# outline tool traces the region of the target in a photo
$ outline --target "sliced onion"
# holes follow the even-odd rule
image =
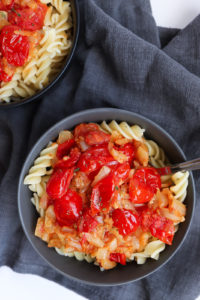
[[[108,147],[108,149],[110,153],[113,157],[116,160],[120,163],[123,163],[128,161],[128,157],[121,152],[116,150],[116,149],[113,148],[114,144],[111,142],[109,142]]]
[[[168,219],[174,222],[179,222],[180,220],[181,222],[180,217],[178,217],[174,214],[169,212],[169,209],[165,208],[161,208],[160,211],[163,216]]]
[[[105,166],[103,166],[95,177],[92,183],[92,186],[96,185],[97,183],[98,182],[108,175],[110,173],[111,169],[109,167]]]
[[[175,213],[177,215],[181,216],[185,216],[186,212],[186,206],[181,202],[175,199],[174,198],[170,204],[170,209],[172,209]]]
[[[79,143],[79,145],[82,151],[86,151],[89,147],[84,140],[80,140]]]
[[[73,136],[71,132],[67,130],[64,130],[60,132],[58,137],[58,141],[57,139],[58,144],[61,144],[68,140],[73,138]]]

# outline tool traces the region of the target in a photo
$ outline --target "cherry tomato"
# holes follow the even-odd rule
[[[98,128],[100,127],[96,124],[92,123],[87,124],[83,123],[75,127],[74,133],[75,139],[77,143],[81,148],[81,144],[84,140],[85,145],[92,146],[97,145],[104,144],[109,142],[111,136],[109,134],[105,133]]]
[[[97,124],[93,123],[89,123],[87,124],[83,123],[78,125],[77,125],[74,130],[74,136],[76,137],[83,136],[87,133],[91,131],[94,131],[99,130],[99,126]]]
[[[14,0],[1,0],[0,3],[0,10],[6,11],[10,9],[12,9],[12,7],[14,4]]]
[[[75,142],[75,140],[74,139],[70,139],[65,142],[61,144],[59,144],[57,150],[56,155],[58,159],[62,159],[63,157],[64,156],[68,154],[71,147],[74,146]]]
[[[95,131],[90,131],[84,135],[85,139],[85,141],[88,145],[92,146],[93,145],[98,145],[109,142],[110,140],[111,135],[108,134],[103,132],[104,131],[98,130],[93,130]]]
[[[172,173],[171,170],[171,168],[169,167],[161,167],[163,168],[158,168],[156,169],[161,176],[164,175],[168,175]]]
[[[20,27],[21,29],[30,31],[34,31],[42,29],[44,23],[44,19],[48,8],[47,5],[37,2],[38,7],[34,10],[28,7],[18,6],[14,7],[8,14],[8,20],[12,25],[16,25]]]
[[[105,145],[94,146],[85,151],[81,156],[77,166],[78,168],[79,166],[80,170],[88,174],[95,171],[100,169],[102,166],[107,165],[114,164],[118,164],[118,162],[116,162],[110,154],[108,150],[108,146],[107,144]]]
[[[121,253],[110,253],[110,255],[109,259],[112,261],[114,261],[123,265],[126,265],[126,258],[125,254]]]
[[[128,157],[128,161],[130,164],[133,160],[135,155],[135,148],[133,144],[132,143],[129,143],[125,144],[119,147],[118,146],[114,146],[114,147],[116,150],[121,152]]]
[[[133,177],[130,181],[129,187],[129,191],[130,197],[132,202],[137,203],[143,203],[147,202],[151,200],[153,196],[161,186],[161,181],[159,173],[157,172],[155,168],[148,167],[146,168],[142,168],[136,171]]]
[[[14,75],[9,76],[4,70],[3,64],[1,58],[0,60],[0,83],[2,81],[7,82],[11,81],[11,80],[13,76]]]
[[[89,208],[85,208],[87,209],[84,209],[82,215],[79,220],[78,223],[78,231],[81,232],[90,232],[94,230],[98,224],[98,222],[91,214]]]
[[[130,166],[128,162],[125,162],[125,163],[117,165],[114,170],[114,174],[115,184],[117,185],[121,184],[128,178],[130,170]]]
[[[174,238],[175,229],[174,225],[172,221],[162,216],[157,213],[147,209],[142,212],[141,224],[144,231],[150,231],[152,235],[165,243],[170,245],[172,244],[173,236]]]
[[[70,183],[73,176],[74,168],[70,168],[72,169],[62,170],[59,169],[52,174],[47,184],[46,191],[49,197],[53,199],[61,198],[66,192],[68,188]]]
[[[77,162],[79,159],[81,155],[81,153],[79,149],[77,148],[79,147],[75,147],[73,148],[72,148],[69,155],[69,159],[65,160],[60,160],[54,167],[54,169],[64,169],[73,167]]]
[[[128,235],[134,232],[135,232],[139,225],[139,219],[138,215],[133,212],[132,210],[124,209],[118,209],[120,208],[116,209],[112,212],[112,217],[114,224],[114,226],[118,228],[120,234],[124,236]]]
[[[102,212],[106,212],[108,211],[112,201],[112,197],[114,192],[115,186],[113,175],[109,175],[105,177],[95,185],[92,191],[91,198],[91,214],[94,215],[102,211]]]
[[[15,26],[7,25],[2,30],[0,36],[0,51],[5,58],[7,59],[8,63],[13,65],[16,66],[23,66],[27,59],[28,58],[30,45],[28,37],[27,37],[14,32],[18,31],[17,32],[21,30],[19,27]]]
[[[68,190],[63,197],[59,198],[61,199],[56,199],[54,203],[54,209],[57,221],[62,226],[68,226],[72,225],[77,222],[81,214],[82,208],[82,198],[76,192],[69,189]]]

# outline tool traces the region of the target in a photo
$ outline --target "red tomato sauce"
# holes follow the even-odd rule
[[[159,171],[145,162],[140,158],[136,159],[137,148],[145,141],[137,142],[124,139],[124,144],[121,144],[123,136],[109,135],[102,131],[97,124],[89,123],[76,126],[70,137],[58,145],[56,156],[52,164],[53,171],[46,185],[46,196],[48,200],[45,209],[51,216],[48,220],[40,217],[36,229],[36,235],[48,242],[49,247],[64,247],[67,252],[69,248],[95,257],[98,264],[105,269],[113,268],[118,263],[125,265],[130,258],[132,253],[144,251],[145,246],[155,238],[169,245],[172,245],[175,229],[175,222],[163,215],[163,207],[165,213],[175,216],[181,220],[184,216],[177,213],[173,204],[174,198],[169,189],[161,189],[161,176]],[[124,163],[120,161],[123,153]],[[113,158],[112,149],[115,149]]]
[[[37,0],[24,1],[18,0],[0,0],[0,12],[1,10],[0,19],[0,82],[6,82],[11,81],[17,67],[22,66],[30,59],[31,55],[31,50],[34,46],[31,38],[35,32],[41,30],[44,24],[44,19],[48,8],[47,5],[41,3]]]

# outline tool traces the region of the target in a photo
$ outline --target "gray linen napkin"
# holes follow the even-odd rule
[[[37,274],[56,281],[65,286],[91,299],[170,299],[193,299],[200,294],[200,257],[199,253],[200,245],[200,222],[198,216],[200,205],[197,198],[196,211],[192,227],[186,241],[182,247],[169,263],[154,274],[138,282],[116,287],[92,287],[67,279],[49,267],[34,251],[22,232],[17,210],[17,185],[21,167],[28,152],[42,133],[58,121],[74,112],[93,107],[118,107],[139,113],[155,121],[168,131],[177,141],[185,152],[188,158],[199,156],[200,142],[200,34],[200,17],[198,17],[183,30],[168,30],[156,27],[148,0],[80,0],[81,20],[81,33],[79,45],[69,71],[54,89],[40,101],[10,110],[0,112],[0,244],[0,265],[8,265],[18,272]],[[195,172],[198,199],[200,186],[199,172]]]

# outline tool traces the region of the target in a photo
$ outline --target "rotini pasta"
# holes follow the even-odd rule
[[[14,101],[20,98],[25,98],[34,95],[39,90],[43,89],[55,76],[62,68],[63,61],[68,55],[72,45],[72,19],[70,2],[62,0],[41,0],[40,2],[48,7],[44,21],[44,25],[37,36],[38,44],[34,47],[28,59],[23,66],[16,68],[15,73],[10,82],[0,81],[0,102],[7,102]],[[14,0],[17,3],[22,0]]]
[[[32,187],[34,187],[39,184],[41,183],[42,177],[51,173],[51,169],[49,172],[47,168],[51,167],[51,162],[52,160],[55,156],[58,145],[57,143],[50,143],[45,149],[41,151],[40,156],[34,161],[34,165],[30,168],[29,173],[25,178],[24,180],[24,184],[29,185]],[[34,191],[37,191],[36,187]]]
[[[187,189],[188,183],[189,172],[188,171],[186,172],[177,172],[171,176],[171,178],[174,184],[170,189],[174,194],[174,197],[181,202],[183,202],[185,198],[187,193]]]
[[[55,223],[59,219],[56,204],[47,207],[47,197],[51,197],[50,188],[45,188],[56,174],[51,175],[57,159],[57,170],[70,166],[79,148],[83,151],[83,158],[88,148],[89,154],[89,160],[84,162],[78,153],[78,162],[74,167],[77,173],[74,176],[69,188],[72,189],[72,199],[80,200],[80,194],[85,203],[87,203],[87,189],[91,182],[85,174],[92,157],[86,142],[93,143],[93,136],[90,132],[90,142],[85,136],[87,130],[94,130],[94,140],[108,139],[108,135],[116,136],[116,141],[111,138],[108,143],[108,149],[104,146],[97,146],[103,149],[104,156],[107,150],[112,154],[112,149],[109,145],[115,142],[117,147],[122,147],[129,145],[128,152],[130,156],[130,143],[135,140],[134,147],[140,147],[141,144],[145,144],[144,151],[148,152],[149,158],[149,164],[143,167],[141,159],[135,164],[136,169],[129,170],[129,178],[141,170],[152,170],[151,177],[151,182],[155,175],[153,170],[165,166],[167,160],[164,152],[154,141],[148,140],[143,136],[144,130],[137,125],[129,126],[125,121],[118,124],[115,120],[107,124],[104,120],[100,125],[91,123],[78,125],[73,132],[67,131],[61,131],[56,142],[48,144],[48,147],[41,151],[40,156],[34,161],[34,165],[30,168],[29,173],[25,178],[24,184],[28,184],[30,189],[33,193],[32,202],[40,215],[36,228],[35,234],[47,242],[49,247],[54,247],[59,254],[70,257],[75,257],[77,260],[91,262],[100,267],[101,270],[113,268],[116,264],[116,262],[125,263],[124,259],[121,253],[125,253],[126,261],[135,261],[139,264],[144,264],[148,258],[158,260],[161,252],[165,250],[166,244],[170,245],[172,241],[170,235],[165,240],[154,231],[142,231],[146,227],[145,223],[138,228],[133,235],[124,235],[125,228],[129,227],[131,221],[122,229],[119,220],[120,218],[119,211],[126,211],[126,217],[129,212],[133,210],[143,212],[144,202],[137,202],[134,197],[135,204],[130,201],[133,186],[127,184],[120,181],[120,186],[115,187],[119,194],[116,196],[113,208],[118,217],[116,219],[112,211],[112,216],[101,214],[94,220],[92,216],[87,216],[90,221],[90,226],[99,226],[93,231],[88,230],[84,231],[88,225],[81,223],[84,219],[85,213],[81,212],[82,218],[73,228],[65,224],[64,228]],[[169,233],[178,231],[178,224],[184,221],[186,209],[183,203],[187,192],[189,172],[181,172],[160,176],[157,171],[155,172],[161,179],[161,186],[154,192],[154,196],[149,198],[148,207],[153,214],[151,218],[159,219],[158,224],[162,222],[162,218],[172,226]],[[109,180],[106,176],[109,176],[112,172],[108,165],[102,167],[92,183],[92,190],[105,177],[104,185],[108,184]],[[69,147],[68,145],[76,146],[69,152],[62,147]],[[101,164],[101,155],[99,154],[96,159]],[[124,164],[120,162],[121,167],[127,165],[127,159]],[[93,209],[91,204],[93,200],[92,195],[90,199],[91,210]],[[87,241],[89,249],[83,244]],[[142,190],[141,190],[137,197],[141,197]],[[62,206],[59,201],[58,210]],[[114,158],[118,159],[115,151]],[[83,129],[84,136],[80,136]],[[121,145],[119,141],[126,143]],[[142,158],[146,157],[142,152]],[[80,235],[82,229],[84,234]],[[75,192],[79,192],[79,197]],[[118,134],[113,133],[116,130]],[[149,227],[149,219],[147,223]],[[105,155],[103,159],[105,162]],[[109,238],[109,231],[111,235]]]

